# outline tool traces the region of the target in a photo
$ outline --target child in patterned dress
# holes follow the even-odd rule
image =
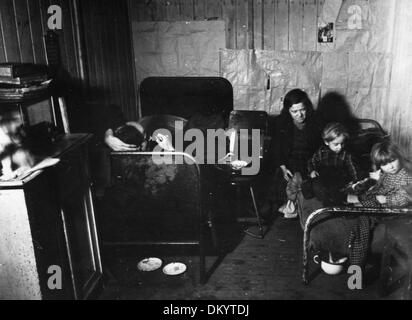
[[[371,158],[377,170],[373,175],[377,182],[373,187],[364,193],[358,196],[348,195],[348,202],[352,203],[356,203],[360,202],[361,205],[367,207],[402,207],[409,203],[410,196],[407,191],[412,184],[412,165],[405,157],[397,145],[389,141],[384,141],[373,146],[371,153]]]

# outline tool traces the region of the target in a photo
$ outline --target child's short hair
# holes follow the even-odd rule
[[[373,163],[376,167],[378,170],[380,167],[385,165],[398,159],[403,164],[405,158],[402,152],[397,145],[393,143],[389,140],[385,140],[385,141],[377,143],[372,147],[371,152],[371,159]]]
[[[336,122],[332,122],[332,123],[327,124],[324,129],[322,135],[323,140],[326,142],[330,142],[337,138],[338,137],[343,135],[346,140],[349,136],[349,134],[346,128],[341,124]]]
[[[131,144],[136,146],[139,147],[144,141],[144,134],[140,131],[134,126],[125,124],[119,127],[114,131],[114,136],[118,138],[123,142],[127,144]]]

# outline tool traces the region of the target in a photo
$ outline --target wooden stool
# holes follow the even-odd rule
[[[401,299],[408,300],[412,299],[412,219],[401,218],[386,223],[385,240],[381,263],[381,272],[378,287],[378,292],[380,296],[386,296],[396,290],[394,289],[402,288],[402,292]]]

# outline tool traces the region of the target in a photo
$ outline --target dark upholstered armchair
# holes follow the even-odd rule
[[[210,170],[204,165],[200,166],[190,155],[180,152],[113,152],[111,156],[112,170],[112,187],[107,193],[104,210],[107,214],[103,218],[103,242],[107,245],[131,245],[138,244],[195,245],[199,247],[200,269],[201,282],[206,281],[205,258],[205,247],[210,237],[217,248],[217,240],[213,218],[214,208],[210,205],[211,191],[218,189]],[[233,108],[233,88],[226,79],[218,77],[150,77],[141,82],[139,90],[141,118],[139,122],[144,128],[147,135],[151,135],[156,129],[168,129],[173,135],[176,120],[184,123],[198,113],[219,114],[227,121],[229,113]],[[167,158],[167,163],[159,164],[153,160],[159,156]]]
[[[180,152],[112,152],[111,157],[113,182],[107,198],[103,224],[104,228],[102,236],[105,245],[133,245],[148,244],[171,245],[195,245],[199,247],[200,270],[200,280],[205,281],[205,238],[213,229],[213,223],[204,210],[200,172],[199,166],[191,156]],[[161,158],[165,163],[157,163]]]

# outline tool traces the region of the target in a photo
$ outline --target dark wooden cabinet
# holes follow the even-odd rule
[[[38,171],[14,181],[0,182],[0,299],[86,299],[91,297],[102,284],[102,269],[98,237],[90,188],[87,145],[90,135],[84,134],[66,135],[56,143],[51,156],[59,158],[60,162],[55,166]]]

